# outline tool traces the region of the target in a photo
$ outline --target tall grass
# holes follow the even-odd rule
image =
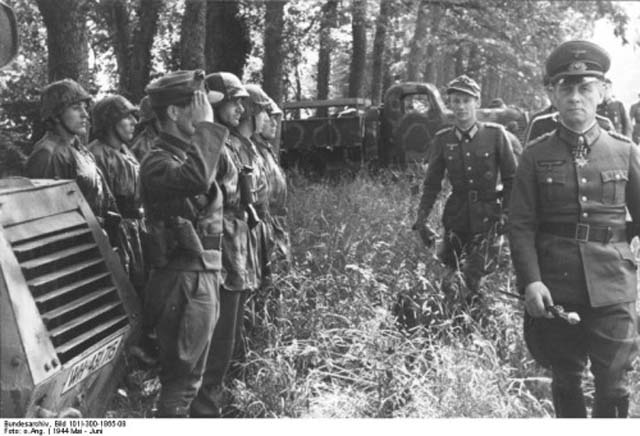
[[[295,175],[291,178],[289,205],[293,259],[290,269],[281,268],[274,281],[280,295],[272,295],[281,308],[276,318],[258,317],[249,332],[249,352],[238,377],[229,383],[235,416],[248,417],[531,417],[552,415],[549,374],[532,360],[522,339],[522,308],[519,302],[499,293],[495,289],[510,291],[513,280],[507,252],[497,272],[488,277],[482,288],[484,299],[471,307],[441,292],[439,284],[444,268],[419,244],[411,227],[419,197],[410,195],[411,187],[420,182],[422,174],[418,171],[400,174],[386,173],[373,178],[363,175],[340,181],[313,183]],[[124,416],[148,416],[148,412],[134,411],[129,407],[150,407],[151,399],[139,403],[140,391],[130,381],[126,402],[120,397],[114,413]],[[634,386],[632,415],[640,417],[640,361],[631,375]],[[437,227],[443,203],[438,201],[432,224]],[[593,386],[589,379],[586,384],[587,401],[591,401]],[[404,324],[398,323],[397,312],[403,313]],[[398,303],[398,295],[404,296],[401,307]]]

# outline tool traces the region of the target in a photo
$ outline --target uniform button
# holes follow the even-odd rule
[[[468,158],[470,156],[470,152],[467,152],[466,155]]]
[[[616,174],[615,177],[616,179],[620,179],[620,175],[618,174]]]
[[[469,183],[472,184],[474,183],[473,179],[469,179]]]
[[[585,202],[587,201],[587,197],[586,196],[582,196],[581,199],[584,203]]]
[[[488,151],[487,153],[486,151],[484,154],[485,157],[488,157],[489,155]]]
[[[587,182],[587,179],[585,178],[581,178],[581,183],[583,183],[583,184]]]
[[[588,213],[587,212],[583,212],[585,213],[582,213],[582,217],[587,218],[588,217]]]
[[[448,156],[448,160],[452,160],[454,158],[452,156]]]
[[[466,168],[468,169],[466,170],[471,171],[472,169],[472,167],[470,166]]]
[[[548,177],[546,180],[547,183],[552,183],[552,181],[553,181],[551,177]]]

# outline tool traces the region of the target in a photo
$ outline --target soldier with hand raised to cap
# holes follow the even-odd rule
[[[145,291],[143,327],[147,335],[153,329],[157,338],[161,388],[157,417],[186,417],[201,383],[212,333],[219,316],[219,287],[221,276],[222,194],[215,180],[217,166],[228,131],[224,126],[215,123],[211,104],[222,99],[222,94],[205,90],[203,70],[172,72],[150,83],[146,90],[161,128],[157,141],[142,162],[140,170],[141,195],[146,216],[145,257],[152,267]]]
[[[525,298],[525,339],[534,359],[552,370],[552,396],[557,417],[587,417],[582,387],[582,375],[589,359],[596,384],[593,417],[626,417],[629,409],[629,390],[626,375],[638,350],[636,302],[637,295],[637,263],[630,249],[625,221],[627,208],[633,220],[631,235],[640,233],[640,150],[627,138],[612,131],[604,131],[596,120],[596,107],[603,97],[603,79],[610,66],[609,54],[592,42],[574,40],[563,43],[552,52],[545,64],[559,118],[557,129],[534,141],[524,150],[516,175],[511,199],[509,240],[519,290]],[[550,308],[558,304],[579,314],[581,322],[572,326],[553,317]]]
[[[444,240],[438,253],[439,259],[451,270],[443,285],[444,292],[452,292],[451,279],[460,267],[463,273],[468,297],[474,297],[479,289],[482,277],[495,268],[499,251],[498,238],[504,224],[504,215],[508,207],[508,200],[516,167],[516,159],[504,128],[498,124],[477,122],[476,111],[480,102],[480,88],[475,81],[463,75],[450,82],[447,89],[448,100],[455,116],[455,125],[444,128],[437,132],[429,151],[429,164],[423,186],[423,192],[418,211],[417,219],[413,227],[427,246],[432,246],[436,234],[426,223],[441,187],[445,171],[453,189],[446,203],[442,219],[445,231]],[[504,196],[500,205],[500,194],[497,190],[498,180],[502,181]]]

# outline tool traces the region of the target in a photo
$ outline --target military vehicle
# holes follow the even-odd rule
[[[429,83],[407,82],[391,86],[385,93],[382,106],[371,106],[369,99],[349,98],[325,100],[308,100],[283,104],[284,116],[282,126],[281,161],[285,167],[295,165],[322,171],[332,168],[360,168],[364,165],[405,165],[416,162],[424,162],[432,138],[439,129],[453,122],[453,114],[446,106],[436,87]],[[489,108],[478,109],[478,118],[483,121],[495,122],[508,126],[522,141],[528,122],[527,113],[513,107]]]
[[[129,345],[138,338],[140,310],[137,296],[107,238],[74,181],[32,180],[23,177],[0,180],[0,350],[1,387],[0,417],[103,416],[110,398],[115,391],[125,369],[124,354]]]

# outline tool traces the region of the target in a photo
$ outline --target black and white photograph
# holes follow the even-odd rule
[[[174,434],[187,431],[232,431],[295,434],[312,431],[341,434],[434,431],[488,433],[589,431],[586,419],[570,427],[561,418],[630,418],[604,431],[631,431],[640,405],[640,1],[584,0],[0,0],[0,413],[3,434]]]

